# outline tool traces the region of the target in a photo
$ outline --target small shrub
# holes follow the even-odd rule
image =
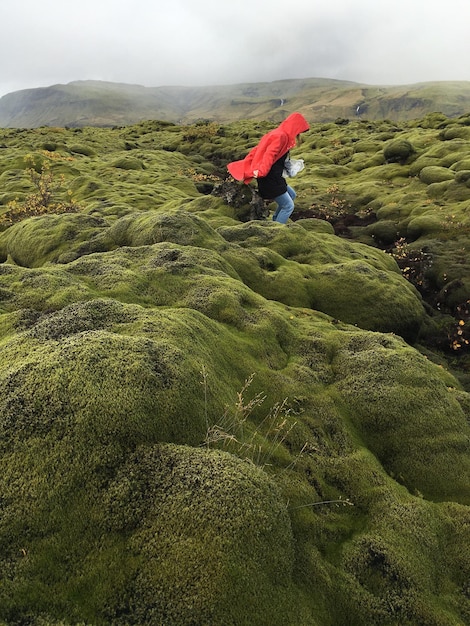
[[[67,200],[57,199],[61,193],[65,177],[61,176],[56,180],[51,169],[50,160],[44,159],[40,165],[32,156],[27,156],[26,161],[30,166],[28,170],[28,174],[35,189],[35,191],[31,194],[21,203],[15,200],[8,203],[6,212],[0,216],[0,223],[9,226],[26,218],[39,215],[52,213],[54,214],[79,211],[80,207],[72,201],[70,189],[66,192],[67,196]]]
[[[220,126],[215,122],[202,121],[188,127],[183,136],[183,140],[192,143],[198,140],[210,140],[219,134]]]

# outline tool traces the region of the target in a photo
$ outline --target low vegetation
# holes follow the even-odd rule
[[[0,624],[53,626],[104,625],[369,626],[460,626],[470,621],[470,352],[470,270],[468,250],[470,191],[470,116],[453,118],[434,113],[405,123],[345,119],[313,126],[295,152],[307,165],[293,182],[299,197],[292,222],[285,226],[266,219],[250,220],[251,190],[226,178],[226,162],[242,157],[272,124],[256,121],[184,126],[154,121],[113,128],[3,129],[0,137]]]

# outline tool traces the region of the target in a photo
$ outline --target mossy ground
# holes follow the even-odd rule
[[[7,624],[127,624],[285,626],[408,625],[459,626],[470,621],[470,398],[465,378],[470,275],[467,259],[469,142],[466,121],[430,116],[401,126],[385,121],[315,125],[296,152],[308,165],[293,183],[299,195],[294,221],[285,226],[266,221],[240,221],[240,211],[209,191],[224,177],[225,162],[243,156],[270,125],[243,121],[224,127],[206,123],[185,127],[152,122],[116,129],[1,130],[0,169],[0,578],[0,622]],[[28,153],[48,162],[55,177],[64,176],[53,201],[29,217],[20,210],[34,190],[28,171]],[[74,212],[56,213],[59,202],[73,203]]]

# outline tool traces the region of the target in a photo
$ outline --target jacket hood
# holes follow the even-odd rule
[[[296,137],[301,133],[309,130],[309,125],[303,115],[297,112],[294,112],[287,117],[279,126],[278,129],[286,133],[289,137],[290,147],[293,147],[295,144]]]

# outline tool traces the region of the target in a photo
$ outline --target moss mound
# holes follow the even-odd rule
[[[128,546],[142,557],[128,595],[133,601],[126,615],[113,616],[120,624],[130,620],[136,623],[249,623],[248,614],[255,623],[266,619],[273,624],[291,623],[298,611],[294,604],[292,578],[294,558],[293,536],[287,510],[277,487],[261,470],[224,452],[168,446],[136,451],[107,491],[107,505],[111,519],[117,519],[119,532],[132,530]]]
[[[76,467],[71,476],[66,470],[59,487],[55,481],[53,491],[47,494],[39,487],[33,495],[41,500],[42,513],[55,519],[54,526],[43,534],[36,517],[24,510],[23,526],[33,536],[42,534],[18,569],[11,554],[7,562],[14,579],[1,592],[2,607],[18,607],[25,602],[15,590],[21,586],[25,595],[30,597],[25,604],[41,614],[52,616],[62,614],[70,596],[80,605],[80,618],[94,623],[143,624],[228,623],[249,624],[248,614],[258,623],[267,617],[272,624],[288,623],[299,612],[293,602],[296,594],[292,584],[294,554],[292,532],[288,514],[277,487],[260,469],[227,453],[165,444],[151,447],[138,447],[130,454],[111,481],[99,481],[96,476],[82,475],[87,457],[74,456]],[[84,571],[69,541],[75,532],[74,545],[90,555]],[[77,481],[72,502],[67,494],[67,480],[87,477],[86,489]],[[69,513],[59,513],[60,503],[65,497],[69,501]],[[66,559],[59,573],[57,558],[60,551]],[[86,525],[80,515],[94,518],[93,526]],[[57,445],[54,451],[58,458],[66,452]],[[105,451],[94,444],[95,454]],[[30,464],[29,470],[34,474],[38,467]],[[59,469],[51,465],[48,470],[53,473]],[[41,577],[49,582],[41,588]],[[89,463],[95,460],[92,453]]]
[[[400,276],[397,266],[389,256],[364,246],[351,245],[346,242],[338,243],[337,238],[307,230],[302,231],[297,225],[280,229],[275,225],[251,223],[243,226],[220,228],[219,232],[228,240],[250,251],[251,261],[247,263],[247,253],[240,254],[232,248],[222,253],[231,263],[248,286],[265,297],[293,306],[309,307],[365,329],[396,333],[412,341],[417,335],[423,323],[425,313],[419,294]],[[366,302],[374,302],[374,307],[368,307]]]
[[[15,423],[14,432],[3,432],[4,442],[53,433],[56,438],[75,428],[101,440],[112,439],[117,445],[146,438],[168,441],[199,441],[203,435],[204,424],[193,422],[191,428],[187,430],[183,397],[184,380],[198,374],[189,370],[181,373],[182,379],[178,385],[176,371],[182,358],[180,350],[174,345],[116,336],[105,331],[84,331],[61,340],[59,346],[52,341],[38,342],[30,340],[14,342],[4,347],[4,354],[11,366],[2,377],[3,423]],[[180,415],[185,423],[179,428],[175,415]],[[47,380],[49,384],[41,386],[33,381]],[[98,396],[93,390],[98,386],[102,389]],[[47,332],[43,323],[38,332]],[[23,407],[19,415],[18,401]],[[14,396],[8,391],[16,388]],[[28,354],[28,365],[23,364]]]
[[[345,342],[346,354],[341,353],[338,362],[338,374],[345,377],[336,384],[346,398],[353,423],[364,438],[369,449],[373,451],[390,474],[405,485],[413,493],[425,493],[428,498],[442,500],[461,499],[468,503],[470,496],[467,478],[470,474],[470,459],[467,454],[468,436],[466,417],[454,395],[454,390],[432,375],[428,378],[428,362],[423,357],[403,346],[398,346],[391,340],[371,336],[364,341],[354,336],[351,343]],[[425,413],[421,410],[431,392],[433,396],[433,403]],[[427,461],[433,459],[432,468]],[[408,419],[402,419],[407,411]],[[372,375],[374,379],[366,380]]]
[[[103,251],[107,249],[100,235],[106,227],[106,222],[100,217],[81,214],[69,214],[67,215],[46,215],[32,218],[22,221],[0,234],[0,255],[10,258],[15,264],[25,267],[40,267],[49,261],[58,262],[67,262],[83,254],[99,251]]]
[[[414,154],[415,150],[411,142],[405,139],[398,139],[392,141],[385,146],[383,150],[385,160],[390,163],[395,162],[404,163]]]
[[[427,184],[438,183],[454,179],[454,173],[446,168],[438,166],[428,166],[421,169],[419,176],[421,181]]]
[[[120,219],[110,228],[109,237],[119,246],[135,246],[148,245],[164,241],[168,241],[179,244],[211,248],[216,248],[224,241],[206,221],[191,213],[181,210],[174,213],[157,214],[147,213],[127,216]]]

